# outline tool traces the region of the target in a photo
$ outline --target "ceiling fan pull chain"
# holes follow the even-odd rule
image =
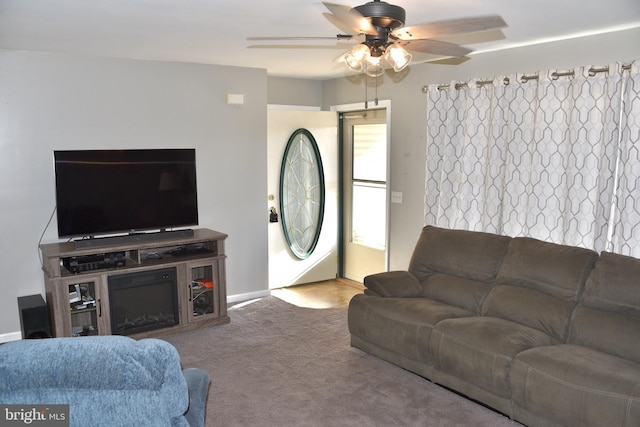
[[[364,74],[365,80],[365,109],[369,108],[368,107],[368,75],[366,74]]]
[[[375,94],[374,105],[377,106],[378,106],[378,77],[376,77],[375,86]]]

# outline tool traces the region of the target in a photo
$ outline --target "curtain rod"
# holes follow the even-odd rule
[[[556,80],[561,77],[568,76],[575,77],[575,71],[556,71],[551,74],[552,79]],[[598,68],[592,67],[588,70],[589,76],[594,76],[599,73],[605,72],[609,72],[609,66]],[[533,75],[524,75],[520,77],[520,81],[524,83],[530,80],[539,80],[539,74],[535,74]],[[493,83],[493,80],[479,80],[474,83],[479,87]],[[454,88],[458,90],[468,85],[465,81],[459,83],[455,83]],[[448,89],[451,86],[448,84],[437,85],[438,90]],[[631,69],[631,64],[623,64],[621,68],[623,72]],[[510,84],[510,79],[505,77],[502,82],[505,85]],[[428,89],[428,86],[422,86],[422,93],[427,93]]]

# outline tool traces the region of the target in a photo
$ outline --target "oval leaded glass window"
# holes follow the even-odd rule
[[[298,129],[290,137],[285,150],[282,162],[280,178],[280,206],[282,225],[287,242],[293,254],[300,259],[305,259],[312,253],[316,246],[319,238],[324,212],[324,174],[318,146],[312,134],[307,129]]]

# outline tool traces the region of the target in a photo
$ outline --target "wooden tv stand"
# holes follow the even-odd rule
[[[43,263],[46,297],[52,317],[54,337],[66,337],[88,335],[112,335],[111,308],[109,299],[109,278],[117,275],[175,268],[177,280],[178,325],[137,334],[136,337],[149,336],[162,332],[192,328],[230,322],[227,313],[225,259],[225,244],[226,234],[207,229],[195,229],[192,235],[187,237],[168,234],[166,240],[155,238],[148,241],[136,241],[103,246],[99,245],[77,249],[74,242],[44,244],[40,245]]]

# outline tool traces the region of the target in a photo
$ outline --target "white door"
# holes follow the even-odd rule
[[[269,288],[271,289],[337,278],[338,205],[338,151],[337,116],[336,112],[316,111],[282,110],[269,109],[268,114],[268,143],[268,180],[265,210],[265,221],[268,225],[269,265]],[[318,146],[324,172],[325,190],[325,205],[322,226],[318,242],[313,251],[306,259],[300,259],[293,255],[287,244],[280,219],[279,204],[280,169],[286,145],[291,135],[300,128],[307,129],[313,136]],[[277,223],[269,223],[270,209],[275,207],[279,218]]]
[[[386,270],[387,224],[387,211],[388,135],[385,109],[343,113],[341,117],[343,133],[342,137],[343,161],[343,204],[342,273],[345,278],[362,283],[365,276]]]

